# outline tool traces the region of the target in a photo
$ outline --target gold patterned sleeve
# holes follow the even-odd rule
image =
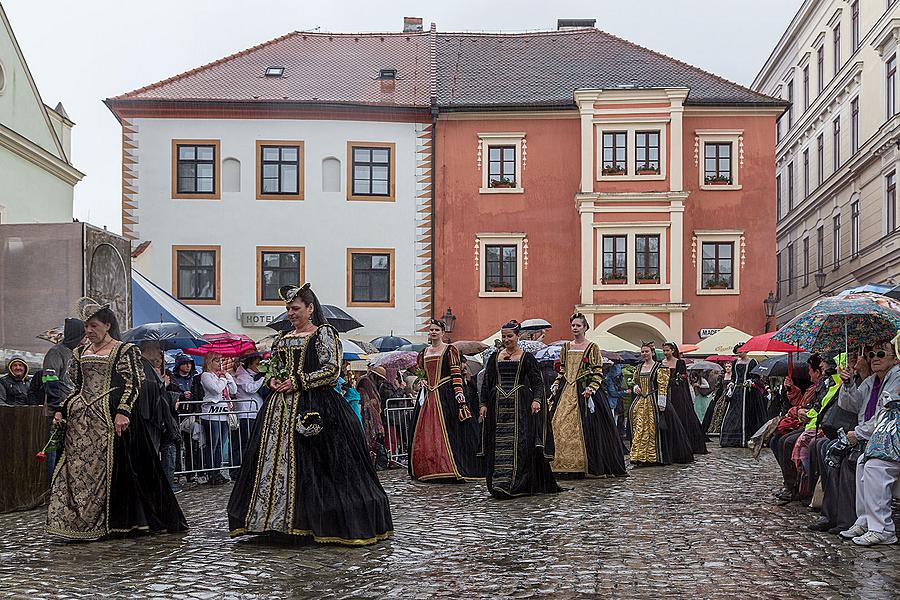
[[[587,368],[589,372],[586,388],[591,390],[592,393],[598,391],[603,384],[602,357],[599,347],[595,344],[590,344],[586,355],[588,360]]]
[[[81,352],[81,348],[76,348],[73,352],[67,368],[67,373],[69,378],[73,384],[73,388],[66,398],[61,401],[57,411],[62,413],[63,417],[66,417],[68,405],[71,399],[81,393],[83,381],[81,370],[81,362],[80,358]]]
[[[337,383],[342,361],[342,346],[336,330],[332,326],[324,325],[318,329],[310,343],[315,345],[306,351],[316,352],[319,360],[319,368],[309,373],[303,372],[303,365],[298,365],[298,371],[297,376],[301,384],[299,389],[307,390],[318,387],[332,386]]]
[[[564,383],[565,375],[565,366],[567,358],[568,352],[568,343],[566,343],[561,347],[560,354],[560,368],[558,372],[556,377],[550,387],[555,387],[558,389]]]
[[[123,379],[123,389],[116,413],[130,417],[133,406],[139,394],[144,375],[141,360],[141,354],[136,345],[126,343],[119,351],[115,367],[117,374]]]

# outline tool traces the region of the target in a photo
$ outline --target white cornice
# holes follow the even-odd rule
[[[44,170],[52,174],[68,184],[74,186],[84,177],[83,173],[48,152],[43,148],[8,128],[0,124],[0,145]]]
[[[896,46],[900,38],[900,19],[894,18],[887,22],[879,32],[873,39],[871,44],[878,52],[882,57],[886,49],[891,46]]]
[[[841,18],[842,13],[842,9],[838,8],[829,20],[828,22],[828,26],[833,29],[839,22]]]
[[[690,308],[690,304],[678,303],[641,303],[637,304],[584,304],[578,305],[578,309],[586,312],[597,313],[608,313],[651,312],[666,312],[670,313],[675,312],[681,313],[685,312]]]

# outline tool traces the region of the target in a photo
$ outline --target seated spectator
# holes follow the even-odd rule
[[[856,471],[856,509],[857,519],[853,526],[840,533],[841,537],[852,540],[856,545],[867,546],[885,544],[895,544],[897,540],[891,507],[893,486],[900,478],[900,462],[866,457],[864,453],[858,460]],[[846,410],[857,409],[860,424],[846,435],[851,445],[862,444],[868,442],[887,403],[894,402],[900,398],[900,371],[892,344],[887,341],[874,344],[866,353],[873,373],[858,386],[853,381],[853,371],[845,367],[840,374],[844,384],[838,402]]]
[[[17,357],[13,357],[7,362],[6,369],[6,374],[0,377],[0,404],[19,406],[29,405],[28,392],[31,379],[28,374],[28,366],[24,359]]]
[[[791,459],[800,476],[799,488],[799,497],[804,498],[812,497],[813,489],[810,485],[810,459],[809,452],[811,443],[825,434],[818,427],[819,415],[825,411],[837,394],[841,386],[841,380],[836,371],[836,366],[833,360],[825,359],[822,364],[824,368],[821,374],[821,388],[826,389],[824,395],[816,395],[813,403],[805,413],[806,421],[803,431],[794,445],[791,455]]]

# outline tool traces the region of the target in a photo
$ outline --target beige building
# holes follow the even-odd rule
[[[823,294],[831,294],[859,284],[900,282],[900,240],[896,187],[900,154],[900,103],[898,99],[898,41],[900,37],[900,3],[895,0],[805,0],[751,86],[754,90],[791,101],[791,109],[779,120],[776,155],[778,296],[777,321],[779,326],[803,310]]]

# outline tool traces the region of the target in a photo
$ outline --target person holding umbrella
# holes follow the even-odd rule
[[[726,394],[727,406],[722,425],[720,437],[720,447],[746,447],[750,438],[762,425],[766,419],[766,403],[755,383],[756,377],[750,373],[757,367],[757,361],[749,358],[746,352],[738,352],[743,344],[737,344],[733,350],[738,357],[734,364],[734,385],[733,392],[730,396]]]
[[[317,542],[350,545],[372,544],[391,536],[393,527],[388,498],[378,479],[356,416],[336,390],[343,355],[339,334],[323,317],[319,301],[308,283],[300,287],[286,285],[280,289],[293,329],[278,336],[272,347],[272,361],[267,372],[267,384],[272,393],[261,411],[228,503],[229,528],[232,536],[263,534],[312,539]]]

